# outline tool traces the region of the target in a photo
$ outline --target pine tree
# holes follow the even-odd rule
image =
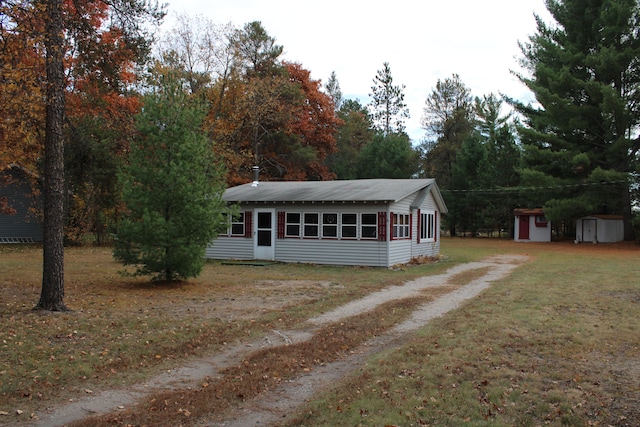
[[[559,190],[546,195],[545,212],[551,220],[571,220],[586,214],[623,214],[625,219],[625,239],[632,239],[630,190],[627,181],[635,169],[635,164],[640,148],[640,140],[637,136],[640,125],[640,52],[640,7],[636,0],[548,0],[546,6],[558,25],[547,25],[537,16],[537,32],[521,48],[523,54],[522,63],[528,75],[519,75],[520,80],[536,95],[536,105],[527,105],[511,101],[526,119],[520,130],[527,168],[522,175],[528,185],[555,186]]]
[[[411,117],[409,111],[404,101],[404,85],[400,86],[394,85],[390,67],[388,62],[384,62],[382,70],[378,70],[371,93],[372,100],[369,106],[371,110],[371,115],[378,131],[382,132],[385,136],[394,133],[403,133],[405,130],[404,119]]]
[[[168,281],[196,277],[201,271],[204,264],[204,252],[207,245],[225,225],[223,219],[225,205],[222,199],[225,181],[221,170],[212,157],[213,152],[205,135],[200,129],[206,113],[204,105],[195,98],[188,95],[186,82],[178,80],[169,72],[161,76],[160,84],[155,91],[144,96],[144,107],[136,122],[140,136],[131,145],[130,162],[123,175],[123,199],[129,212],[129,216],[119,224],[114,247],[114,257],[125,265],[132,265],[136,267],[135,275],[156,275],[155,278]]]
[[[422,120],[422,126],[427,132],[427,138],[421,147],[423,154],[422,174],[426,177],[435,178],[442,189],[451,189],[452,171],[457,152],[461,149],[463,141],[470,136],[474,129],[473,100],[469,90],[455,73],[450,79],[438,80],[436,86],[426,100]]]

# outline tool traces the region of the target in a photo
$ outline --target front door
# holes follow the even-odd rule
[[[529,219],[530,217],[527,215],[520,215],[519,218],[519,228],[518,239],[521,240],[529,240],[530,236]]]
[[[257,209],[253,212],[257,219],[254,222],[254,258],[261,260],[275,260],[275,250],[274,246],[275,242],[275,209]]]

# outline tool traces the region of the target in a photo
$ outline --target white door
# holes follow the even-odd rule
[[[582,241],[587,242],[597,242],[597,223],[595,219],[583,219]]]
[[[274,249],[276,235],[275,218],[275,209],[256,209],[254,212],[255,217],[254,224],[254,259],[263,260],[275,260],[275,247]]]

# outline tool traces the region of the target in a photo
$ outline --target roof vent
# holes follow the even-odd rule
[[[259,183],[259,167],[257,166],[253,166],[252,169],[253,171],[253,175],[254,179],[251,185],[251,186],[255,188],[258,187]]]

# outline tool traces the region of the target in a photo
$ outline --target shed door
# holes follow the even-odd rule
[[[597,242],[597,223],[595,219],[583,219],[582,224],[582,241],[587,242]]]
[[[530,217],[526,215],[520,215],[519,218],[519,226],[518,239],[521,240],[529,240],[530,238],[530,230],[529,221]]]
[[[275,225],[275,209],[256,209],[254,212],[255,217],[254,224],[254,258],[262,260],[275,260],[275,247],[274,249],[276,228]]]

